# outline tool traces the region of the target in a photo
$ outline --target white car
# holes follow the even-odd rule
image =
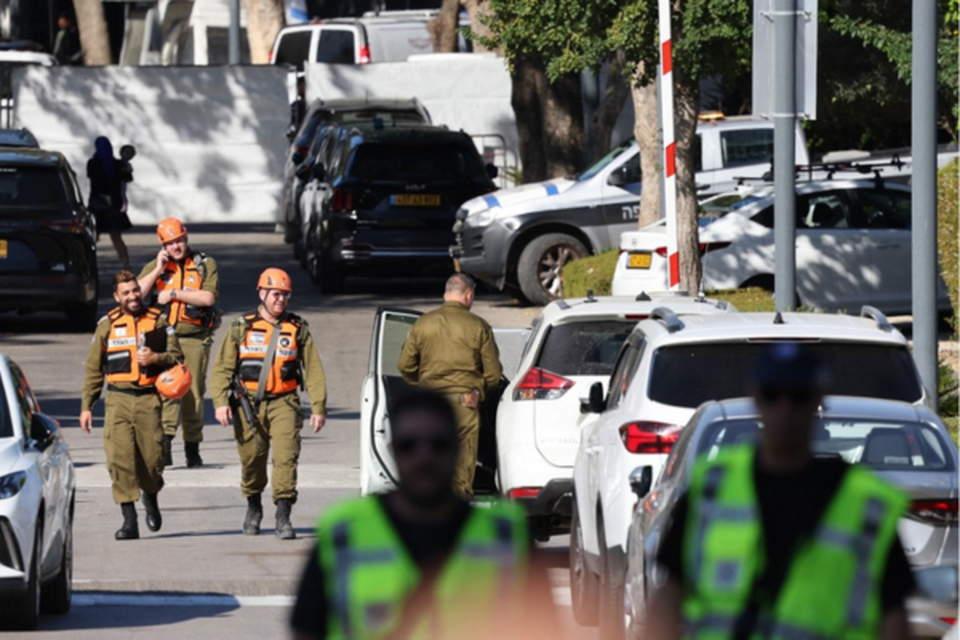
[[[832,369],[831,394],[889,399],[920,405],[928,401],[905,339],[878,310],[866,306],[861,317],[807,313],[745,313],[680,317],[665,313],[639,323],[627,339],[616,363],[605,398],[600,383],[591,388],[588,414],[583,420],[581,440],[574,466],[574,506],[571,524],[570,567],[574,615],[581,624],[595,624],[598,618],[610,633],[623,634],[623,585],[626,539],[636,501],[628,480],[634,470],[646,466],[655,479],[684,426],[703,402],[744,396],[756,357],[774,341],[803,341]]]
[[[503,392],[496,414],[496,434],[499,486],[501,495],[524,504],[531,516],[531,528],[538,540],[546,540],[552,535],[569,531],[572,489],[572,469],[580,439],[579,419],[581,402],[592,384],[609,378],[623,342],[638,321],[645,319],[658,308],[668,306],[677,314],[723,313],[736,310],[724,302],[662,293],[655,296],[642,295],[635,298],[605,297],[555,301],[546,306],[532,324],[532,333],[524,346],[517,374]]]
[[[21,369],[6,356],[0,355],[0,505],[0,625],[8,628],[31,629],[37,627],[40,612],[61,614],[69,611],[72,595],[72,527],[75,485],[74,468],[57,422],[43,414]]]
[[[911,192],[907,186],[870,180],[836,180],[797,184],[796,228],[796,299],[801,306],[827,310],[852,310],[868,304],[888,314],[910,313],[912,305],[910,268],[911,260]],[[738,198],[721,198],[721,217],[699,229],[703,271],[702,290],[755,286],[774,291],[774,243],[773,188],[765,185]],[[614,295],[634,295],[640,291],[664,290],[667,282],[666,229],[662,222],[623,234],[612,286]],[[938,308],[949,312],[950,304],[945,284],[939,281]]]

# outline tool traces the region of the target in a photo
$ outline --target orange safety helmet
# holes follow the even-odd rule
[[[258,290],[262,289],[292,292],[289,275],[281,269],[277,268],[268,268],[260,275],[257,286]]]
[[[181,363],[176,365],[160,374],[155,384],[158,393],[162,396],[169,399],[179,399],[186,395],[191,387],[193,379],[190,370],[186,365]]]
[[[178,218],[170,217],[163,220],[158,224],[157,229],[158,240],[162,244],[176,240],[187,235],[187,228]]]

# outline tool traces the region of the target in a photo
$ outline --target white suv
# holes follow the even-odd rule
[[[580,437],[578,421],[580,403],[592,384],[609,378],[624,340],[639,321],[647,318],[656,308],[668,305],[677,314],[723,313],[736,310],[728,303],[661,292],[653,297],[642,294],[636,298],[606,297],[556,301],[547,305],[533,323],[530,336],[524,347],[515,376],[503,393],[496,413],[496,438],[498,457],[499,487],[501,494],[526,506],[531,516],[532,529],[537,539],[546,540],[550,535],[568,532],[571,509],[572,469]]]
[[[574,614],[580,624],[595,624],[599,615],[602,627],[615,638],[623,629],[622,583],[625,565],[625,541],[636,500],[628,479],[634,470],[647,465],[655,478],[682,429],[702,402],[743,396],[757,355],[772,342],[803,341],[832,369],[831,394],[890,399],[919,404],[928,399],[904,338],[876,308],[864,307],[862,317],[804,313],[746,313],[679,317],[663,312],[639,324],[627,339],[616,363],[605,398],[600,383],[590,389],[589,414],[583,421],[580,445],[574,466],[574,501],[571,525],[570,566]]]

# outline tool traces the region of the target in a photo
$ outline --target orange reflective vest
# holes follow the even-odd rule
[[[282,395],[295,391],[300,383],[300,362],[297,338],[301,324],[299,316],[287,313],[277,326],[265,320],[256,311],[242,317],[246,328],[242,335],[238,337],[238,373],[240,380],[247,391],[251,393],[256,393],[267,349],[275,330],[280,332],[273,360],[264,390],[267,395]]]
[[[201,266],[206,257],[202,252],[195,252],[181,263],[171,260],[166,263],[163,273],[157,279],[154,286],[158,292],[169,289],[178,290],[199,291],[202,287],[205,271]],[[183,323],[211,328],[215,325],[215,316],[209,312],[207,307],[199,307],[174,298],[169,305],[168,321],[173,325]]]
[[[107,338],[106,355],[103,365],[103,370],[108,383],[130,383],[145,387],[153,386],[162,368],[153,366],[141,368],[136,359],[136,354],[145,334],[156,329],[157,322],[161,315],[161,311],[155,308],[147,308],[140,316],[133,316],[124,312],[118,307],[108,313],[110,328]]]

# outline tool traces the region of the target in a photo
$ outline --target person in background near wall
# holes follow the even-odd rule
[[[82,50],[78,30],[71,15],[65,12],[60,14],[58,21],[58,29],[53,50],[53,55],[61,65],[82,65],[83,61]]]
[[[95,141],[95,153],[87,162],[87,175],[90,181],[90,194],[88,208],[96,218],[98,234],[107,232],[125,270],[130,270],[129,255],[121,234],[132,227],[126,212],[122,209],[123,199],[123,191],[122,187],[123,177],[118,160],[114,158],[112,145],[107,137],[99,136]]]
[[[121,209],[123,213],[129,217],[128,212],[127,184],[133,181],[133,171],[132,160],[136,155],[136,150],[134,146],[130,144],[125,144],[120,149],[120,158],[118,165],[121,181],[121,192],[122,204]]]

